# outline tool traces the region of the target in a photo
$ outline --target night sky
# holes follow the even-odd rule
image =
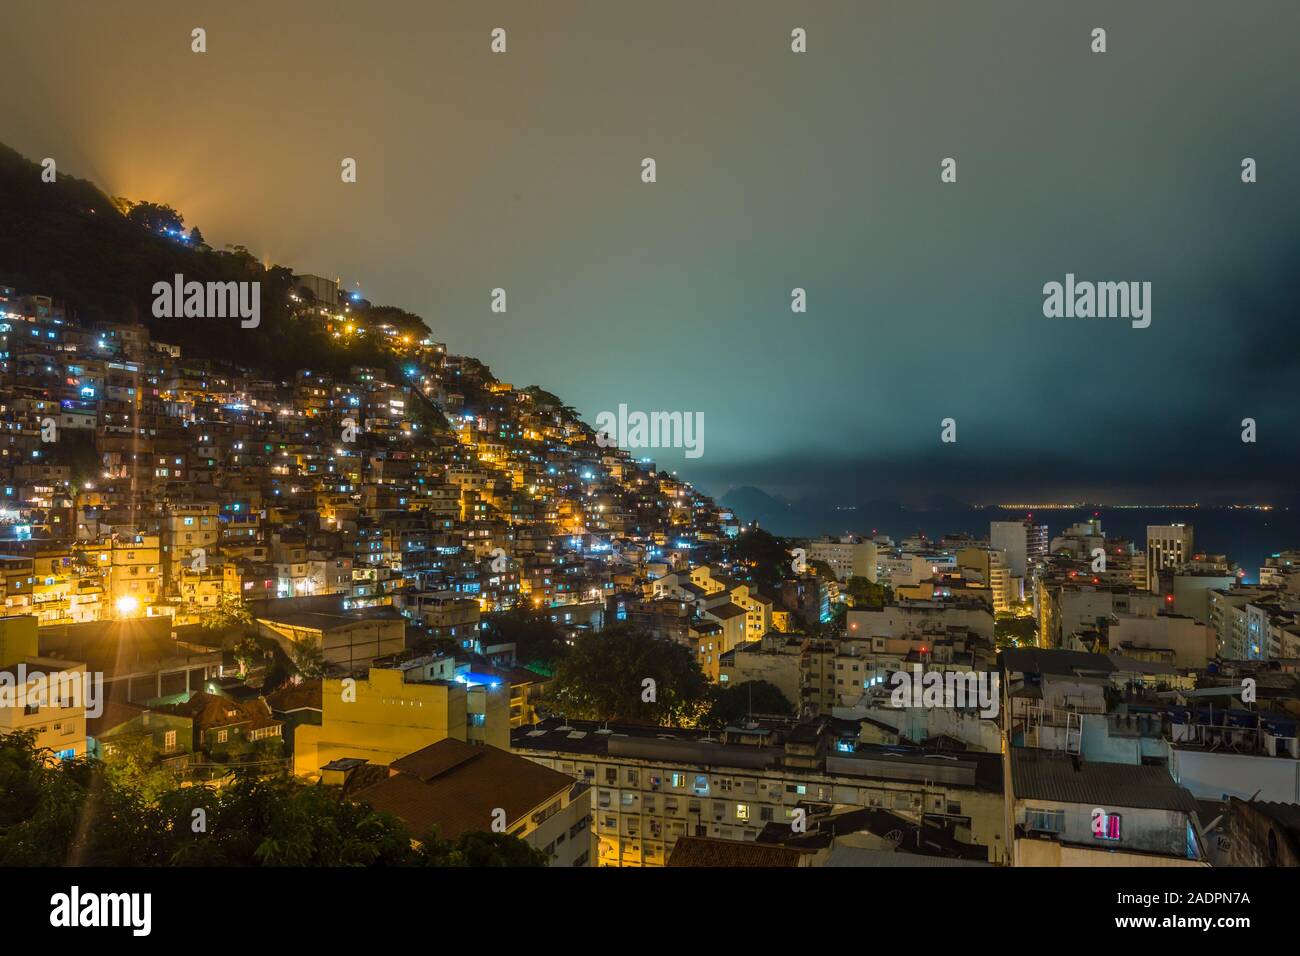
[[[742,484],[789,495],[910,498],[940,493],[968,500],[1270,501],[1295,492],[1300,413],[1294,277],[1300,244],[1299,5],[1293,2],[1009,3],[555,2],[177,4],[169,0],[118,11],[83,2],[7,4],[0,141],[119,195],[173,204],[216,248],[233,241],[297,271],[339,276],[374,301],[419,312],[451,351],[481,357],[503,381],[548,387],[592,420],[605,408],[704,412],[704,457],[656,456],[716,495]],[[1123,320],[1044,318],[1042,286],[1070,272],[1082,279],[1152,282],[1152,326],[1139,331]],[[790,290],[807,288],[808,314],[790,313]],[[940,444],[940,419],[957,419],[957,444]],[[508,30],[508,53],[489,52],[491,28]],[[341,158],[357,159],[358,183],[340,183]],[[190,52],[192,27],[207,28],[208,53]],[[808,30],[808,53],[790,52],[791,28]],[[1245,416],[1258,419],[1258,444],[1239,441]],[[508,290],[508,313],[489,311],[492,288]],[[957,159],[957,183],[939,182],[942,158]],[[1258,183],[1240,182],[1244,156],[1258,160]],[[1090,30],[1107,29],[1107,53],[1090,52]],[[639,164],[654,156],[659,181],[643,185]]]

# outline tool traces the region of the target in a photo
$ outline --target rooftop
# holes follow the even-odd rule
[[[465,832],[490,830],[495,808],[504,809],[508,827],[550,800],[558,799],[576,786],[573,778],[492,746],[470,744],[448,738],[390,763],[390,776],[355,793],[354,797],[378,810],[390,812],[404,821],[418,839],[436,827],[442,839],[455,839]]]
[[[1012,787],[1018,800],[1043,800],[1111,809],[1120,808],[1152,809],[1195,813],[1198,807],[1190,791],[1178,785],[1164,767],[1109,763],[1088,762],[1067,754],[1016,746],[1012,751]]]

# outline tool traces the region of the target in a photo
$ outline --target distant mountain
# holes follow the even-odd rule
[[[756,520],[763,527],[779,534],[778,526],[786,519],[790,503],[783,498],[775,497],[756,487],[750,486],[741,486],[729,490],[719,499],[719,503],[741,515],[747,520]]]

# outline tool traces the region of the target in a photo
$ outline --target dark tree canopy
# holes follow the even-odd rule
[[[777,687],[768,682],[759,680],[742,682],[733,686],[719,685],[711,688],[711,706],[705,722],[712,728],[740,725],[749,715],[770,715],[793,716],[795,712],[794,706]]]
[[[568,649],[560,630],[545,614],[526,606],[520,606],[508,611],[493,614],[486,618],[481,637],[483,644],[516,643],[516,660],[520,665],[547,676],[551,676]]]
[[[791,569],[792,556],[787,542],[758,527],[751,527],[742,533],[733,544],[730,551],[733,560],[741,563],[747,570],[747,576],[758,585],[771,587],[779,583]]]
[[[548,694],[547,708],[572,718],[596,720],[621,720],[668,725],[696,722],[707,705],[708,683],[691,653],[685,646],[656,638],[621,624],[601,632],[580,636],[570,654],[561,661]],[[649,700],[651,687],[644,682],[652,679],[653,700]]]
[[[148,794],[93,759],[55,760],[49,751],[36,749],[31,733],[0,735],[0,866],[538,866],[547,863],[543,854],[510,835],[468,832],[452,843],[432,835],[423,845],[413,846],[412,835],[401,821],[358,800],[340,799],[338,788],[303,783],[288,776],[261,777],[242,772],[220,789],[203,786],[155,788],[156,776],[150,776]]]

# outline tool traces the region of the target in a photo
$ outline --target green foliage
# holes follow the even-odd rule
[[[252,624],[252,617],[245,603],[240,596],[223,591],[217,607],[208,610],[202,615],[201,623],[204,628],[215,630],[220,630],[237,626],[247,626]]]
[[[1011,646],[1034,646],[1037,642],[1037,622],[1031,617],[1022,617],[1013,615],[1006,612],[1001,612],[995,617],[994,635],[995,643],[998,647]]]
[[[572,718],[596,720],[624,720],[667,725],[694,724],[707,706],[708,684],[691,652],[682,645],[659,639],[619,624],[600,632],[580,636],[570,654],[561,661],[547,696],[547,708]],[[644,700],[643,679],[655,680],[655,701]]]
[[[762,586],[776,586],[790,571],[792,558],[787,542],[758,527],[751,527],[741,534],[731,547],[731,557],[745,566],[750,580]]]
[[[485,619],[486,626],[481,635],[482,643],[486,645],[512,642],[516,644],[516,657],[520,665],[547,676],[553,676],[560,661],[569,650],[558,627],[544,614],[529,607],[520,606],[507,611],[491,615]]]
[[[231,650],[239,667],[241,678],[246,677],[251,669],[268,656],[256,639],[247,634],[243,634]]]
[[[832,582],[837,580],[834,572],[830,565],[826,562],[821,560],[814,559],[807,562],[809,571],[824,581]]]
[[[872,582],[865,577],[855,575],[850,577],[845,586],[844,592],[851,601],[853,606],[858,608],[871,607],[879,608],[885,606],[891,599],[891,589],[884,585]]]
[[[104,756],[103,767],[107,779],[118,788],[132,792],[147,802],[155,801],[163,793],[178,786],[175,775],[163,766],[152,740],[148,735],[133,737],[124,735],[111,738],[113,752]]]
[[[521,840],[508,834],[477,831],[463,832],[456,841],[442,840],[436,830],[424,837],[415,853],[414,865],[456,867],[545,867],[549,862],[546,854]]]
[[[325,672],[325,663],[321,650],[314,642],[305,640],[293,642],[292,663],[295,670],[301,677],[308,680],[323,677]]]
[[[0,735],[0,866],[438,866],[544,866],[545,855],[507,834],[465,833],[455,843],[439,840],[416,847],[403,822],[362,802],[340,799],[336,788],[299,782],[288,776],[265,777],[238,772],[231,784],[219,789],[204,786],[166,787],[148,799],[137,789],[124,785],[117,773],[95,760],[57,761],[48,750],[35,749],[32,734]]]
[[[183,229],[183,217],[169,205],[146,202],[131,203],[126,215],[128,221],[152,233],[158,233],[167,230],[179,231]]]
[[[157,831],[157,816],[138,794],[115,785],[98,766],[84,758],[66,762],[56,760],[50,751],[35,748],[32,734],[0,735],[0,866],[58,866],[69,864],[112,866],[136,866],[152,858],[150,843]]]
[[[373,306],[367,310],[356,314],[369,323],[386,323],[394,326],[400,330],[422,338],[430,333],[430,329],[420,316],[395,306]]]
[[[720,728],[741,724],[749,714],[772,715],[795,715],[794,706],[777,687],[765,681],[758,680],[742,682],[733,686],[717,685],[710,688],[710,709],[703,722],[707,727]]]

